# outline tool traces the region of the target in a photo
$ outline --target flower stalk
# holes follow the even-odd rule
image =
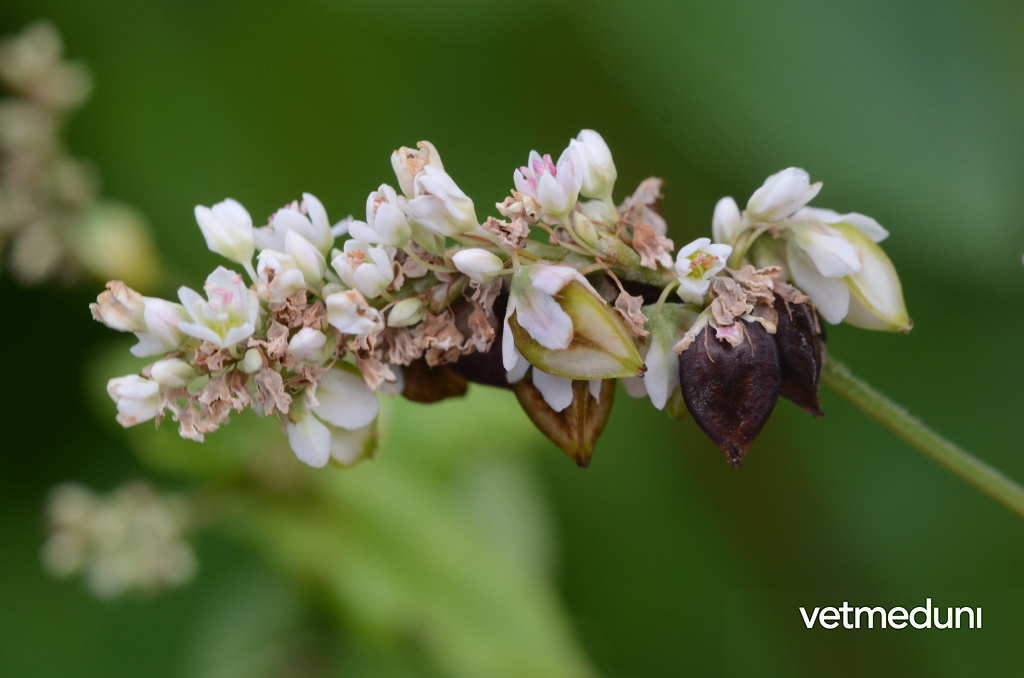
[[[961,447],[937,433],[900,406],[852,374],[847,365],[830,357],[824,364],[823,379],[833,389],[857,407],[905,441],[951,472],[999,502],[1024,519],[1024,488],[1001,472],[975,457]]]

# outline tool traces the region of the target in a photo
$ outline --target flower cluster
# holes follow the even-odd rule
[[[9,95],[0,100],[0,249],[5,266],[20,283],[29,285],[56,278],[67,279],[83,268],[101,280],[116,276],[146,287],[156,279],[156,256],[146,223],[136,210],[118,203],[98,200],[97,175],[89,163],[71,156],[62,143],[61,134],[68,115],[88,98],[92,81],[82,65],[62,59],[61,35],[49,24],[41,22],[28,26],[22,33],[0,42],[0,88],[6,89]]]
[[[599,134],[585,129],[557,158],[534,151],[513,175],[514,190],[495,207],[499,215],[478,219],[476,206],[449,175],[436,148],[427,141],[391,154],[397,186],[380,185],[366,199],[365,221],[349,217],[332,224],[322,203],[310,194],[281,208],[257,228],[244,206],[230,199],[194,212],[207,246],[243,271],[219,267],[205,280],[204,295],[182,286],[176,302],[144,296],[115,280],[91,307],[94,317],[111,328],[136,334],[135,356],[158,358],[138,374],[112,379],[107,387],[125,427],[171,414],[183,437],[200,440],[244,407],[279,419],[295,455],[310,466],[351,465],[374,451],[377,392],[427,403],[465,393],[468,381],[512,390],[534,424],[579,464],[586,465],[611,410],[616,381],[676,416],[687,410],[737,466],[781,395],[820,417],[818,385],[823,353],[819,318],[877,329],[907,330],[910,326],[893,266],[877,244],[887,233],[869,217],[804,207],[820,188],[800,169],[783,170],[755,192],[743,213],[729,197],[719,203],[712,222],[714,239],[698,238],[676,251],[659,210],[661,180],[648,179],[618,205],[612,199],[617,174],[610,150]]]

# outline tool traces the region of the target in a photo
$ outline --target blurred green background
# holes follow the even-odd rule
[[[616,156],[618,200],[649,174],[666,179],[664,209],[677,244],[707,234],[716,199],[731,194],[742,204],[769,174],[795,164],[826,183],[814,205],[872,215],[893,233],[884,246],[899,269],[915,330],[907,337],[830,327],[828,350],[924,420],[1016,479],[1024,479],[1022,406],[1024,105],[1024,4],[1015,1],[609,2],[434,3],[379,0],[227,3],[7,0],[0,9],[0,34],[11,34],[38,17],[58,25],[70,56],[86,61],[97,82],[93,98],[72,120],[68,144],[102,173],[104,195],[133,204],[149,216],[170,271],[159,294],[170,298],[179,284],[197,287],[219,260],[205,249],[191,210],[233,196],[258,219],[308,190],[322,199],[332,219],[363,212],[366,193],[393,179],[388,158],[393,148],[429,138],[483,218],[511,187],[511,174],[532,149],[557,154],[582,127],[599,130]],[[740,471],[731,468],[691,421],[675,422],[622,393],[590,469],[583,472],[535,434],[509,394],[476,392],[441,412],[407,404],[391,415],[392,438],[379,458],[337,483],[398,490],[365,498],[411,534],[430,534],[429,515],[462,516],[439,491],[436,515],[383,478],[437,477],[437,488],[496,486],[512,493],[478,533],[511,549],[509,558],[469,539],[463,569],[499,590],[516,577],[498,566],[531,559],[552,585],[547,598],[568,621],[565,636],[602,676],[787,675],[1017,676],[1024,668],[1024,532],[1018,519],[883,430],[828,390],[821,421],[782,401]],[[190,587],[147,601],[96,602],[78,582],[54,582],[39,569],[44,494],[57,482],[76,478],[104,490],[140,474],[166,487],[188,486],[187,475],[147,468],[132,450],[178,443],[172,427],[122,432],[102,388],[115,369],[106,355],[129,344],[91,319],[86,308],[103,283],[25,290],[2,279],[5,452],[0,457],[0,527],[8,545],[0,565],[0,676],[445,676],[457,672],[417,651],[417,640],[388,638],[355,602],[340,617],[290,570],[286,553],[266,559],[239,530],[213,531],[200,539],[201,574]],[[958,631],[807,631],[797,612],[800,605],[921,605],[928,596],[938,605],[984,607],[984,628]],[[501,626],[499,603],[478,617],[476,627]],[[460,411],[492,428],[458,426]],[[424,596],[425,607],[448,605],[444,596]],[[222,454],[216,442],[190,454]],[[280,656],[314,658],[305,663],[281,663]],[[525,641],[510,654],[537,650]],[[466,480],[479,465],[485,479]]]

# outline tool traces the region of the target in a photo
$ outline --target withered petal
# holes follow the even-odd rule
[[[680,373],[683,396],[689,411],[703,431],[722,449],[733,466],[739,466],[749,447],[768,419],[775,405],[779,391],[780,373],[778,352],[773,338],[760,324],[744,322],[746,340],[735,347],[715,339],[712,328],[705,326],[690,346],[680,354]]]

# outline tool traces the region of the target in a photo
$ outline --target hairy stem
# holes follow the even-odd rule
[[[949,470],[1024,518],[1024,488],[1000,472],[973,456],[962,448],[938,434],[904,409],[853,375],[843,363],[831,358],[824,365],[823,376],[826,383],[849,401],[901,438]]]

